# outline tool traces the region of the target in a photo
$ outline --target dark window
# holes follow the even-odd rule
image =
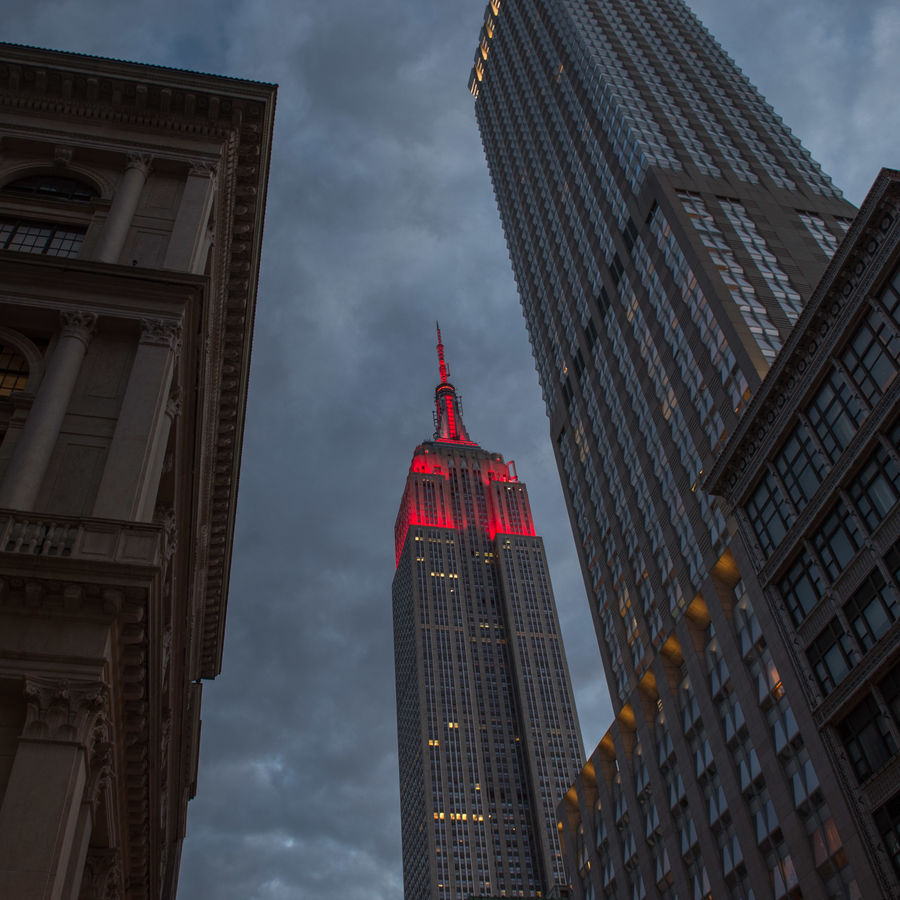
[[[758,486],[747,503],[745,509],[765,555],[769,555],[783,539],[794,519],[793,513],[786,501],[773,475],[769,472]]]
[[[826,453],[832,462],[836,462],[841,453],[855,435],[864,416],[863,408],[841,373],[833,369],[825,382],[821,386],[806,410],[807,416]]]
[[[773,462],[791,499],[799,510],[812,497],[829,465],[815,444],[805,424],[801,422],[793,430]]]
[[[888,314],[897,326],[900,326],[900,268],[895,273],[890,284],[884,290],[880,298],[882,305]]]
[[[900,583],[900,542],[891,547],[885,555],[884,561],[893,576],[895,582]]]
[[[863,468],[848,486],[848,492],[870,532],[876,529],[896,503],[900,492],[900,468],[892,456],[883,445],[879,445]]]
[[[843,360],[850,376],[870,405],[877,403],[896,373],[895,361],[900,355],[900,339],[884,314],[877,310],[873,310],[868,319],[856,331],[843,353]]]
[[[898,664],[885,675],[878,686],[896,724],[900,725],[900,664]]]
[[[98,191],[91,186],[79,180],[64,176],[39,174],[25,177],[9,183],[3,187],[4,191],[51,197],[62,200],[87,202],[98,195]]]
[[[826,572],[832,582],[836,579],[853,557],[862,544],[862,536],[856,519],[849,511],[843,501],[838,501],[822,524],[812,537],[812,543],[818,552]]]
[[[874,697],[870,695],[853,709],[840,724],[839,730],[850,760],[851,765],[858,779],[863,782],[892,758],[897,749],[887,720]]]
[[[845,614],[864,649],[869,650],[887,631],[900,613],[900,602],[893,588],[887,584],[881,572],[876,569],[867,578],[863,584],[854,594],[844,607]]]
[[[900,876],[900,793],[874,813],[874,821],[884,843],[896,873]]]
[[[804,549],[789,569],[778,585],[793,620],[798,625],[802,622],[819,600],[824,590],[821,574],[817,565],[808,552]]]
[[[16,220],[0,220],[0,249],[36,254],[42,254],[63,257],[76,257],[84,240],[86,229],[73,226],[62,226],[52,223],[45,223]]]
[[[850,637],[844,631],[837,619],[833,619],[807,649],[807,658],[823,690],[827,693],[840,684],[858,660],[858,653]]]
[[[0,397],[8,396],[15,391],[24,389],[28,381],[29,373],[27,361],[13,346],[0,343]]]

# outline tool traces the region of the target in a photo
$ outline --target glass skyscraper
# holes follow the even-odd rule
[[[853,897],[882,891],[869,853],[855,832],[845,796],[824,789],[834,783],[833,766],[795,684],[775,634],[763,632],[764,599],[752,572],[741,571],[730,547],[735,527],[723,503],[704,490],[704,478],[786,339],[856,212],[683,1],[665,0],[491,0],[487,8],[469,84],[542,388],[553,441],[616,718],[570,792],[561,813],[570,877],[577,898]]]
[[[535,532],[526,487],[518,480],[514,464],[482,448],[468,437],[458,396],[448,374],[438,330],[440,381],[435,392],[435,438],[416,447],[395,525],[396,569],[393,592],[404,890],[405,900],[464,900],[472,896],[542,897],[566,883],[555,809],[582,766],[583,750],[542,540]]]

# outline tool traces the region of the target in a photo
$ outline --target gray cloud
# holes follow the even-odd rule
[[[484,446],[515,458],[548,550],[586,745],[592,749],[609,724],[610,708],[529,348],[466,85],[485,4],[480,0],[453,3],[339,0],[316,4],[282,0],[113,3],[97,0],[6,4],[4,21],[7,40],[278,82],[280,86],[223,673],[205,687],[199,795],[190,805],[179,896],[200,900],[258,900],[401,897],[390,588],[393,571],[393,524],[412,449],[430,434],[435,369],[433,323],[440,317],[454,380],[464,398],[468,430]],[[892,2],[696,0],[697,12],[853,202],[859,203],[881,165],[900,165],[896,86],[900,81],[900,12]]]

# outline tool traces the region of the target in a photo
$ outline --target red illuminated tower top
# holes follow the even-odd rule
[[[435,407],[434,419],[435,425],[434,440],[439,441],[475,445],[469,438],[463,422],[461,402],[454,387],[448,380],[449,371],[445,359],[439,324],[437,322],[437,348],[439,365],[440,381],[435,390]]]

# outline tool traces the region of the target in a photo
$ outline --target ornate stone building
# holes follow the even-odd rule
[[[188,800],[196,791],[202,681],[220,672],[242,433],[275,98],[275,86],[8,45],[0,47],[0,462],[0,896],[25,900],[175,897]]]
[[[821,743],[809,741],[809,753],[822,777],[822,792],[830,798],[839,833],[857,834],[886,898],[900,895],[900,496],[900,171],[883,170],[778,358],[709,475],[711,486],[732,504],[742,537],[732,548],[740,570],[754,575],[754,589],[767,597],[758,614],[787,692],[796,698],[797,728],[806,734],[817,731]]]

